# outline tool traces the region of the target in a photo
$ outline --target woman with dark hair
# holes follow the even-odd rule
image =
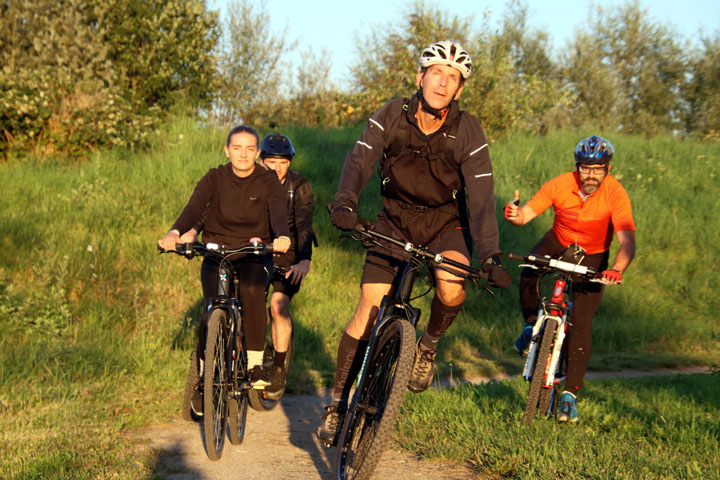
[[[198,226],[203,226],[202,240],[235,249],[255,239],[272,245],[275,252],[287,252],[290,242],[284,190],[276,174],[255,161],[260,154],[258,133],[250,126],[240,125],[230,130],[224,150],[229,162],[209,170],[197,184],[186,206],[167,234],[158,243],[164,250],[175,250],[176,243],[191,242],[197,238]],[[233,262],[238,275],[240,296],[243,303],[244,325],[252,388],[265,388],[271,384],[262,365],[266,326],[265,294],[272,268],[272,259],[261,256],[239,259]],[[201,270],[201,280],[206,307],[217,294],[218,263],[210,258],[204,258]],[[205,317],[201,322],[197,350],[199,361],[198,372],[202,372],[202,360],[204,356]],[[192,408],[201,414],[201,402],[195,397]]]

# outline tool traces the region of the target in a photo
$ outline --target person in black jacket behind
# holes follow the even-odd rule
[[[315,239],[312,226],[314,205],[311,183],[297,171],[288,169],[295,153],[292,143],[287,136],[274,133],[266,136],[261,143],[260,158],[265,166],[275,171],[285,191],[291,242],[291,246],[286,254],[275,259],[275,265],[287,268],[287,272],[282,277],[274,276],[272,284],[273,290],[270,301],[270,308],[272,315],[272,334],[275,356],[270,375],[271,385],[266,388],[266,395],[273,400],[279,399],[284,392],[288,373],[284,367],[292,331],[292,321],[290,315],[290,303],[310,270],[313,243]]]
[[[274,252],[286,252],[290,246],[289,232],[284,190],[274,172],[256,162],[260,154],[258,133],[249,126],[241,125],[233,128],[229,133],[224,151],[230,162],[209,170],[197,184],[187,204],[165,237],[157,242],[165,250],[175,250],[177,243],[195,241],[199,229],[203,230],[202,238],[205,243],[213,242],[231,248],[241,247],[254,239],[273,245]],[[272,259],[254,256],[233,261],[239,280],[240,297],[243,303],[244,321],[250,378],[253,388],[263,389],[271,385],[270,380],[262,365],[266,326],[265,294],[272,268]],[[214,258],[204,258],[201,269],[201,280],[206,307],[217,294],[218,263]],[[198,358],[204,360],[205,314],[200,325],[197,348]],[[191,406],[197,414],[202,414],[200,394],[196,388],[197,393]]]
[[[396,98],[387,103],[371,117],[360,138],[346,157],[336,194],[330,207],[332,224],[343,230],[352,230],[358,221],[357,210],[360,195],[373,172],[375,163],[382,156],[378,170],[382,178],[382,209],[374,223],[377,231],[436,251],[453,260],[469,265],[473,245],[492,286],[507,287],[512,282],[509,273],[503,268],[495,206],[493,173],[484,132],[476,117],[459,109],[457,101],[471,72],[472,63],[469,54],[457,42],[443,41],[428,45],[421,54],[415,82],[419,89],[411,99]],[[367,254],[361,284],[361,297],[354,314],[344,332],[338,349],[337,366],[331,401],[317,434],[327,445],[335,445],[347,406],[349,391],[359,371],[381,299],[395,288],[399,269],[404,262],[402,252],[390,255],[372,247]],[[464,280],[447,271],[435,268],[436,289],[426,333],[418,340],[414,365],[408,389],[414,392],[425,391],[432,381],[438,342],[460,311],[465,298]]]

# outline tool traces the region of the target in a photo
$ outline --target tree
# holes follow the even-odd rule
[[[89,20],[96,29],[101,41],[107,48],[107,58],[113,65],[118,75],[119,86],[128,94],[131,101],[137,101],[146,106],[167,109],[179,105],[195,108],[209,105],[213,95],[216,67],[213,51],[216,47],[219,35],[217,12],[207,12],[205,0],[106,0],[93,2],[92,16]]]
[[[352,69],[356,87],[363,101],[359,106],[366,115],[370,114],[384,102],[395,96],[406,96],[416,90],[414,72],[418,70],[417,61],[423,48],[435,41],[448,39],[460,42],[472,56],[473,72],[467,82],[460,101],[463,108],[478,116],[489,135],[495,137],[503,132],[516,129],[545,130],[552,118],[548,113],[565,105],[569,96],[561,87],[556,67],[548,55],[547,35],[527,27],[527,6],[523,4],[511,4],[505,15],[502,31],[492,32],[485,17],[479,28],[472,28],[473,17],[450,17],[438,9],[428,7],[422,2],[415,2],[406,14],[406,22],[395,22],[391,28],[377,28],[357,49],[359,61]]]
[[[7,156],[10,151],[31,151],[39,155],[60,154],[82,155],[85,150],[105,146],[126,146],[141,143],[165,112],[178,105],[196,107],[211,98],[214,67],[211,51],[214,46],[214,15],[205,11],[204,0],[109,1],[55,0],[6,0],[0,4],[3,19],[0,26],[0,155]]]
[[[277,110],[288,68],[283,61],[283,56],[295,47],[294,42],[288,42],[283,36],[270,33],[270,18],[264,2],[260,4],[257,11],[249,0],[233,0],[228,5],[228,19],[224,24],[225,30],[219,54],[219,86],[211,114],[212,120],[222,125],[241,122],[249,124],[254,124],[269,116],[268,113]]]
[[[427,7],[423,1],[416,1],[406,11],[403,21],[393,23],[391,28],[385,25],[374,28],[365,39],[359,39],[355,50],[357,61],[351,68],[353,85],[363,102],[359,107],[365,114],[370,114],[383,103],[394,97],[407,95],[416,89],[414,71],[418,69],[417,60],[425,47],[435,41],[450,39],[465,45],[468,41],[472,17],[462,20],[456,17],[450,17],[437,8]]]
[[[689,68],[690,74],[688,83],[685,89],[685,95],[688,105],[688,109],[685,115],[686,132],[696,135],[701,138],[720,140],[720,29],[712,37],[706,36],[701,39],[702,47],[693,52]]]
[[[573,98],[569,91],[563,86],[558,67],[549,56],[550,49],[546,32],[528,27],[527,22],[529,13],[527,4],[520,2],[508,2],[502,21],[502,29],[494,33],[486,24],[482,27],[473,44],[474,72],[463,95],[462,102],[481,118],[485,129],[494,137],[510,131],[519,130],[543,133],[551,128],[568,125],[564,114]]]
[[[578,120],[584,123],[591,123],[608,128],[617,127],[627,132],[652,134],[670,131],[680,127],[682,104],[681,91],[687,67],[682,46],[674,39],[678,36],[672,30],[650,19],[647,10],[640,7],[639,0],[632,0],[622,6],[611,9],[592,5],[585,25],[591,26],[591,30],[577,29],[575,38],[565,58],[565,73],[580,101]]]

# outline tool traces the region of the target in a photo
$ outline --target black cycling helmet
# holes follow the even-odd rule
[[[584,139],[579,142],[576,147],[574,153],[576,164],[609,164],[612,159],[614,152],[614,147],[609,141],[601,137],[596,136],[592,136]]]
[[[260,150],[260,158],[275,157],[284,157],[291,161],[295,153],[294,148],[289,138],[284,135],[273,133],[265,136],[262,142]]]

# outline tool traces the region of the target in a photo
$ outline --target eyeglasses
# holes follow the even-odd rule
[[[595,167],[591,167],[580,165],[577,166],[579,172],[583,174],[588,174],[593,173],[591,174],[599,175],[603,174],[607,172],[608,168],[607,166]]]

